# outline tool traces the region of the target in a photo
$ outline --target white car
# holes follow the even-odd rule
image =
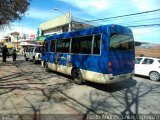
[[[41,57],[42,47],[38,46],[36,47],[32,47],[25,52],[24,56],[26,61],[28,61],[28,59],[33,60],[33,61],[36,65],[37,61],[41,61]]]
[[[146,76],[149,76],[150,79],[154,81],[156,81],[160,80],[160,59],[156,58],[148,57],[137,57],[135,60],[135,74]]]

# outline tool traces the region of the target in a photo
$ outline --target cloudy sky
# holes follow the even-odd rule
[[[92,24],[100,25],[107,24],[118,24],[126,26],[137,26],[135,27],[130,27],[133,31],[134,35],[136,41],[150,42],[155,43],[160,43],[160,9],[160,0],[32,0],[31,3],[30,7],[26,14],[21,21],[15,21],[17,22],[11,24],[10,27],[6,27],[5,30],[0,32],[0,38],[1,38],[10,33],[16,31],[20,33],[24,33],[31,34],[36,33],[37,29],[38,28],[40,23],[44,22],[58,16],[62,15],[63,14],[59,12],[54,10],[54,8],[57,8],[65,13],[71,11],[74,19],[83,19],[88,21],[93,20],[113,17],[120,16],[137,13],[148,11],[156,10],[158,11],[142,14],[129,16],[127,17],[120,17],[112,19],[106,19],[98,21],[95,23],[92,22]],[[150,25],[146,27],[140,25]],[[154,24],[158,24],[159,25],[154,25]]]

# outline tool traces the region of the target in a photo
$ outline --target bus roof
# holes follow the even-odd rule
[[[67,38],[79,36],[83,36],[88,35],[101,33],[105,30],[106,31],[110,29],[116,29],[116,31],[122,31],[120,32],[132,35],[132,32],[130,28],[124,26],[113,24],[108,24],[110,25],[105,25],[96,27],[88,28],[83,29],[69,32],[65,32],[61,34],[53,34],[53,35],[46,38],[45,40],[56,39],[60,38],[64,39],[62,38]]]

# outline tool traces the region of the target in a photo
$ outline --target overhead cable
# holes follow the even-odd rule
[[[157,10],[154,10],[142,12],[130,14],[117,16],[113,17],[103,18],[93,20],[83,21],[86,22],[92,22],[96,21],[105,20],[116,18],[120,18],[130,16],[138,15],[142,14],[155,12],[160,11],[160,9],[155,9]]]

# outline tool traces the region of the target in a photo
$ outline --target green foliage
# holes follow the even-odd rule
[[[5,25],[9,24],[11,22],[15,22],[13,21],[20,20],[20,18],[21,20],[23,13],[24,15],[27,10],[30,4],[30,1],[32,0],[0,0],[0,28],[1,28]]]

